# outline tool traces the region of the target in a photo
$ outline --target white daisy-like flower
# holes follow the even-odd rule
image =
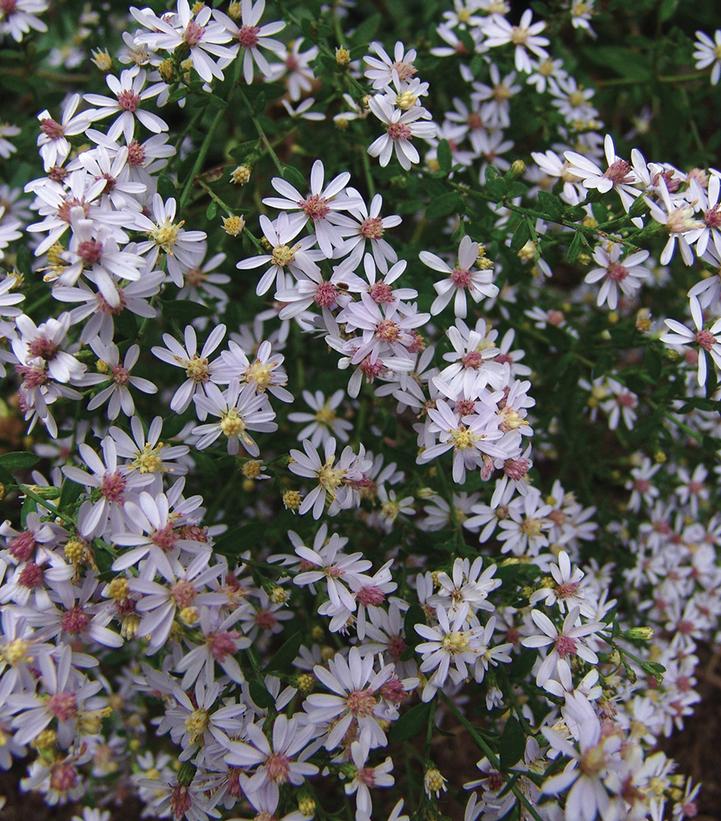
[[[695,44],[696,48],[693,54],[695,62],[695,67],[699,70],[704,70],[711,67],[711,71],[710,80],[712,85],[717,85],[721,76],[721,28],[715,31],[713,39],[708,35],[702,31],[697,31]]]
[[[602,281],[597,298],[597,306],[602,306],[606,301],[611,310],[616,310],[618,303],[619,289],[624,296],[631,297],[638,291],[643,281],[651,276],[651,272],[641,264],[649,258],[649,251],[639,251],[623,257],[623,246],[617,243],[598,244],[592,256],[599,267],[593,269],[584,277],[584,282],[591,284]]]
[[[379,162],[382,167],[387,166],[394,152],[403,170],[409,170],[413,164],[420,162],[420,155],[411,141],[415,136],[430,142],[435,137],[437,130],[435,123],[429,121],[432,115],[419,104],[405,111],[395,107],[395,94],[372,96],[369,101],[370,111],[386,126],[386,133],[376,139],[368,148],[368,152],[371,156],[379,158]]]
[[[461,240],[458,251],[457,265],[452,267],[435,254],[423,250],[418,256],[423,263],[434,270],[447,274],[447,278],[433,284],[438,295],[431,306],[431,315],[438,315],[454,298],[454,312],[457,317],[465,318],[467,314],[466,291],[476,304],[484,297],[492,298],[498,295],[499,289],[492,282],[493,275],[492,270],[474,270],[478,257],[479,245],[467,235]]]

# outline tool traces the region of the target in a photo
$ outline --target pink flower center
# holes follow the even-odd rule
[[[23,383],[23,387],[29,390],[32,390],[46,384],[48,380],[47,374],[43,367],[34,367],[19,365],[15,365],[16,373],[22,377]],[[22,395],[19,401],[23,401]]]
[[[356,594],[357,599],[361,604],[373,606],[379,606],[385,601],[385,595],[379,587],[372,585],[361,587],[361,589]]]
[[[335,304],[338,292],[335,286],[329,282],[321,282],[317,287],[314,299],[319,306],[325,308],[330,308]]]
[[[406,641],[399,635],[389,637],[388,646],[388,651],[393,659],[398,660],[405,651],[407,647]]]
[[[634,484],[635,489],[641,493],[645,493],[649,491],[651,485],[649,481],[645,479],[637,479]]]
[[[125,89],[121,91],[118,96],[118,103],[121,109],[133,113],[137,110],[140,102],[140,96],[133,91]]]
[[[292,72],[297,70],[301,66],[298,60],[294,54],[289,54],[285,61],[285,65],[288,70]]]
[[[472,280],[470,271],[460,268],[455,268],[452,272],[450,277],[455,286],[460,289],[468,288]]]
[[[384,700],[394,704],[399,704],[406,700],[407,694],[402,683],[395,675],[383,684],[380,691]]]
[[[102,257],[103,249],[103,244],[95,240],[87,240],[80,243],[78,247],[77,254],[86,265],[92,265],[98,263]]]
[[[113,366],[111,370],[113,379],[117,384],[122,385],[126,385],[130,378],[128,370],[123,366],[117,365],[119,366]]]
[[[370,289],[369,294],[374,301],[378,304],[386,304],[394,302],[393,290],[387,283],[383,282],[373,283]]]
[[[186,580],[181,580],[171,587],[170,593],[177,605],[182,609],[190,606],[196,597],[197,592],[192,584]]]
[[[385,318],[378,323],[375,334],[380,339],[386,342],[393,342],[397,340],[400,334],[400,327],[393,321]]]
[[[262,609],[257,611],[254,619],[257,626],[263,629],[270,630],[277,625],[278,621],[276,617],[272,611]]]
[[[400,80],[404,82],[409,80],[416,74],[417,70],[412,63],[408,63],[401,61],[395,61],[392,65],[392,67],[397,73]]]
[[[706,351],[710,351],[716,343],[715,336],[707,330],[702,330],[697,332],[696,337],[696,341],[699,346]]]
[[[704,222],[707,227],[712,228],[721,228],[721,206],[717,205],[712,209],[710,209],[704,213]]]
[[[629,174],[631,167],[627,161],[620,159],[616,159],[604,173],[604,176],[611,180],[615,184],[617,184],[630,181]]]
[[[288,782],[289,768],[290,761],[288,757],[280,753],[272,753],[266,760],[265,766],[269,778],[273,781],[280,784]]]
[[[66,721],[74,718],[77,714],[77,703],[75,693],[60,692],[53,695],[50,699],[47,705],[47,709],[61,721]]]
[[[236,36],[241,47],[246,48],[252,48],[257,45],[259,37],[259,28],[255,26],[242,25],[240,28]]]
[[[555,647],[556,651],[561,658],[564,658],[571,655],[575,655],[577,651],[577,645],[575,639],[561,634],[555,640]]]
[[[625,392],[618,395],[617,400],[618,404],[623,407],[634,408],[637,403],[637,399],[632,393]]]
[[[463,356],[461,362],[464,368],[476,370],[480,367],[483,361],[483,358],[480,352],[472,351]]]
[[[168,552],[174,548],[176,541],[176,535],[171,524],[168,524],[160,529],[153,532],[150,538],[153,543],[165,552]]]
[[[194,47],[202,40],[204,32],[203,28],[195,21],[190,21],[186,27],[184,34],[184,39],[189,47]]]
[[[410,140],[413,135],[410,128],[406,123],[399,122],[388,124],[387,133],[393,141],[404,140]]]
[[[608,265],[607,274],[610,279],[615,282],[623,281],[629,274],[628,269],[624,266],[617,262],[612,262]]]
[[[47,361],[52,360],[58,350],[58,344],[46,337],[37,337],[28,343],[28,350],[31,356],[38,357]]]
[[[564,314],[560,311],[554,310],[549,310],[547,316],[547,321],[549,325],[555,326],[559,326],[563,323],[565,318]]]
[[[368,356],[360,365],[360,369],[366,377],[368,381],[372,381],[384,371],[384,367],[381,361],[372,361]]]
[[[519,481],[527,475],[529,468],[529,460],[522,458],[516,459],[509,459],[504,462],[504,472],[512,481]]]
[[[561,584],[556,587],[556,596],[562,599],[571,597],[575,595],[578,589],[578,583],[567,582]]]
[[[58,139],[64,136],[64,127],[52,118],[46,118],[40,121],[40,126],[43,133],[51,139]]]
[[[299,202],[300,206],[307,216],[315,222],[318,222],[326,217],[330,210],[327,199],[323,198],[318,194],[313,194],[306,199]]]
[[[456,404],[454,409],[462,417],[470,415],[474,412],[475,408],[475,400],[469,399],[460,399]]]
[[[235,653],[236,649],[236,641],[240,634],[235,631],[225,631],[216,633],[209,635],[206,640],[210,651],[214,659],[220,662],[224,661],[226,657]]]
[[[87,217],[90,206],[85,200],[73,197],[69,197],[62,202],[57,210],[57,215],[59,219],[69,224],[71,220],[71,211],[75,208],[79,207],[83,209],[83,214]]]
[[[358,779],[364,784],[368,787],[371,788],[375,786],[375,773],[374,768],[370,767],[364,767],[358,771]]]
[[[346,699],[346,703],[349,711],[356,717],[367,717],[372,714],[377,704],[377,699],[369,689],[364,690],[356,690],[349,693]]]
[[[71,764],[65,763],[60,763],[52,766],[50,774],[50,785],[53,790],[60,793],[65,793],[72,789],[77,783],[77,771]]]
[[[474,130],[479,129],[483,127],[483,121],[479,113],[470,113],[467,119],[467,123],[470,129]]]
[[[184,786],[176,785],[173,790],[170,799],[170,808],[174,818],[181,819],[192,806],[192,800],[188,788]]]
[[[19,561],[23,562],[28,560],[35,550],[36,544],[33,532],[29,530],[19,534],[9,541],[9,550],[12,556]]]
[[[381,217],[370,217],[363,220],[359,229],[361,236],[367,239],[378,239],[382,237],[384,233]]]
[[[126,480],[124,476],[117,471],[110,473],[106,473],[103,478],[100,489],[101,494],[109,501],[115,503],[122,503],[126,484]]]
[[[74,635],[80,634],[86,630],[92,618],[82,610],[78,605],[65,612],[61,618],[61,627],[64,632]]]
[[[143,164],[145,160],[145,151],[142,145],[138,141],[134,140],[128,147],[128,164],[131,166],[139,166]]]
[[[33,562],[28,562],[20,573],[19,580],[19,584],[24,587],[31,589],[37,588],[43,586],[43,571],[42,567]]]

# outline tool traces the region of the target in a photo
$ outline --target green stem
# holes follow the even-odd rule
[[[464,727],[478,747],[486,756],[493,767],[500,773],[502,772],[499,758],[482,736],[477,731],[455,704],[445,693],[441,692],[441,696],[446,704],[454,715]],[[542,821],[540,816],[517,785],[513,782],[509,785],[511,790],[517,799],[527,810],[535,821]]]
[[[283,167],[273,147],[260,123],[256,117],[250,102],[243,90],[239,89],[239,93],[249,112],[251,120],[261,140],[269,154],[279,174],[282,175],[283,171]]]
[[[186,181],[179,200],[179,211],[182,211],[190,195],[193,183],[203,164],[207,155],[216,129],[226,112],[225,108],[220,108],[213,119],[197,154],[193,167]]]

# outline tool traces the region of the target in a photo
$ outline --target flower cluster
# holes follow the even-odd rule
[[[0,768],[22,774],[16,786],[81,821],[110,821],[137,803],[141,817],[273,821],[350,818],[572,821],[692,818],[704,796],[661,745],[701,704],[698,667],[719,640],[721,561],[717,451],[721,452],[718,379],[721,368],[721,174],[714,168],[710,89],[720,79],[719,36],[667,26],[676,6],[663,3],[653,27],[669,48],[617,45],[618,20],[591,0],[516,12],[503,0],[428,2],[411,45],[402,2],[377,15],[366,2],[170,2],[116,9],[105,20],[87,4],[0,0],[0,86],[12,88],[11,122],[0,126],[0,369],[7,387],[0,410]],[[666,135],[665,109],[689,118],[689,139]]]

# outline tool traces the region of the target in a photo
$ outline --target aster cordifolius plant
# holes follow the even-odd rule
[[[0,88],[8,100],[0,127],[0,496],[0,762],[17,793],[37,793],[58,817],[111,821],[132,801],[139,816],[177,819],[525,819],[678,819],[695,816],[704,794],[663,747],[700,705],[699,663],[718,643],[720,564],[718,373],[721,366],[721,188],[713,114],[718,109],[719,39],[712,3],[536,3],[530,8],[483,0],[377,5],[369,2],[155,2],[139,6],[0,0]]]

